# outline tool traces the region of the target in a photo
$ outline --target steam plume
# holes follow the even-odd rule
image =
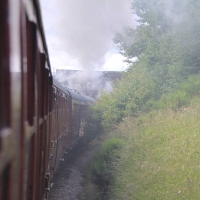
[[[69,1],[64,0],[56,1],[41,0],[44,15],[43,16],[45,24],[45,29],[49,36],[50,55],[55,54],[60,54],[60,58],[68,60],[72,61],[73,60],[68,58],[73,58],[76,63],[78,60],[79,66],[83,69],[90,70],[100,68],[103,64],[105,62],[104,57],[107,52],[115,48],[112,39],[116,32],[121,32],[125,26],[134,26],[134,20],[130,8],[131,4],[131,0],[85,0],[87,1],[78,0]],[[54,66],[59,68],[61,66]]]

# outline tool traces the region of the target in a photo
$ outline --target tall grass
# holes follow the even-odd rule
[[[112,188],[112,200],[122,199],[131,200],[136,199],[140,200],[149,199],[155,200],[184,199],[200,199],[200,192],[199,188],[200,184],[200,104],[196,104],[190,107],[180,110],[176,112],[170,109],[163,111],[156,111],[148,115],[136,120],[129,117],[120,125],[115,133],[115,137],[123,138],[126,142],[126,147],[121,152],[120,161],[116,163],[115,182]]]

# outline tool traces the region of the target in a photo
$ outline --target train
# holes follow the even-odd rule
[[[95,103],[94,99],[78,92],[65,87],[57,80],[53,77],[51,67],[49,55],[42,22],[40,7],[38,0],[1,0],[0,3],[0,104],[0,200],[43,200],[48,199],[48,193],[50,189],[50,182],[63,158],[64,152],[76,143],[84,134],[84,128],[86,123],[88,108]]]

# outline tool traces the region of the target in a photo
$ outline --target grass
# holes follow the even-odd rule
[[[118,156],[119,152],[119,148],[120,150],[123,146],[123,144],[122,140],[112,137],[103,142],[101,147],[96,153],[93,158],[91,162],[91,169],[94,175],[94,182],[101,187],[102,187],[103,190],[107,190],[107,188],[109,185],[112,179],[112,172],[111,174],[112,167],[111,163],[115,160],[120,158]]]
[[[129,117],[125,119],[123,123],[120,124],[116,132],[114,133],[115,137],[122,139],[126,142],[126,148],[122,149],[121,154],[121,159],[115,163],[116,171],[113,171],[115,180],[111,190],[111,199],[115,200],[119,199],[134,200],[132,199],[144,200],[146,199],[151,200],[188,199],[200,199],[200,192],[199,188],[200,184],[200,107],[199,103],[195,103],[191,106],[177,111],[169,110],[155,111],[136,120],[136,119]]]

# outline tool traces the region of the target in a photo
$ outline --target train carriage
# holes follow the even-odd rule
[[[71,97],[69,92],[55,79],[53,79],[53,102],[54,100],[53,107],[53,117],[52,130],[53,130],[52,137],[52,141],[51,154],[50,156],[52,161],[51,168],[51,174],[53,175],[55,172],[63,156],[63,154],[70,145],[70,135],[72,130],[71,125]]]
[[[51,109],[52,77],[49,59],[39,9],[38,1],[20,1],[2,0],[0,4],[0,20],[2,27],[0,30],[0,84],[0,104],[1,108],[0,115],[0,199],[38,199],[42,199],[44,195],[45,184],[44,179],[48,165],[49,143],[50,137],[49,133],[50,129],[50,114]]]
[[[50,185],[50,181],[53,176],[66,149],[75,143],[83,133],[82,129],[84,124],[85,114],[85,110],[92,100],[65,88],[57,81],[53,79],[49,57],[45,38],[43,28],[38,0],[0,0],[0,22],[1,26],[0,31],[0,199],[5,200],[32,200],[47,199]]]

